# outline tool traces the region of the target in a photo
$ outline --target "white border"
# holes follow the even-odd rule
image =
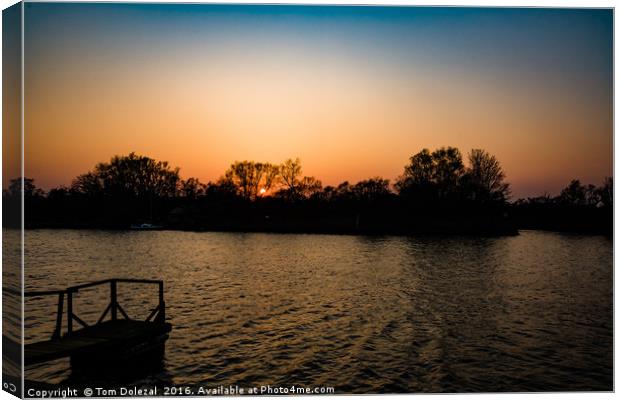
[[[420,6],[463,6],[486,7],[543,7],[576,8],[580,7],[593,8],[615,8],[617,1],[610,1],[592,0],[588,1],[570,0],[523,0],[519,1],[509,0],[501,1],[480,0],[476,1],[458,0],[453,0],[449,2],[433,0],[357,0],[286,0],[259,1],[255,0],[184,1],[172,0],[132,0],[136,3],[194,3],[217,4],[313,4],[324,5],[333,4],[356,5],[397,5]],[[615,393],[587,393],[571,392],[569,393],[535,394],[507,394],[485,393],[448,395],[454,398],[480,399],[487,399],[491,396],[509,400],[520,400],[536,398],[555,399],[608,399],[617,397]],[[22,159],[22,176],[24,176],[24,95],[24,49],[22,45],[21,118],[22,141],[21,145]],[[616,307],[618,295],[614,289],[614,386],[619,380],[620,375],[615,360],[617,346],[615,346],[618,335],[615,322],[619,313]],[[614,100],[618,92],[615,86],[615,77],[619,67],[615,62],[616,46],[620,35],[615,29],[615,10],[614,12]],[[407,397],[414,397],[424,399],[429,399],[447,395],[384,395],[380,397],[392,399]],[[615,140],[616,124],[616,105],[614,101],[614,156],[618,145]],[[0,0],[0,4],[3,10],[17,2],[10,0]],[[0,400],[7,400],[16,398],[0,389]],[[24,6],[22,2],[22,43],[24,43]],[[614,157],[614,177],[620,177],[619,168]],[[617,261],[616,242],[614,238],[614,267]],[[617,226],[619,216],[614,213],[614,226]],[[362,398],[367,396],[352,395],[346,398]],[[614,199],[618,196],[617,183],[614,192]],[[44,2],[47,0],[26,0],[30,2]],[[70,0],[52,0],[56,2],[73,2]],[[23,268],[22,264],[22,291],[24,283]],[[22,245],[22,263],[24,259],[24,250]],[[0,38],[1,34],[2,22],[0,17]],[[2,55],[0,51],[0,65],[2,65]],[[303,398],[310,398],[313,396],[296,396]],[[24,322],[22,313],[22,336]],[[107,2],[128,2],[112,0]],[[0,95],[0,116],[2,111]],[[79,1],[83,2],[102,2],[100,1]],[[0,175],[3,168],[0,162]],[[23,203],[22,205],[22,225],[23,221]],[[2,216],[0,212],[0,227],[2,220]],[[22,231],[22,243],[24,243],[24,236]],[[615,268],[614,270],[614,287],[615,289]],[[0,353],[3,348],[0,341]],[[3,85],[0,81],[0,92]],[[0,319],[0,329],[3,324]],[[239,398],[249,398],[247,395]],[[0,195],[0,207],[2,202]],[[0,285],[2,279],[0,274]],[[0,297],[0,308],[2,302]]]

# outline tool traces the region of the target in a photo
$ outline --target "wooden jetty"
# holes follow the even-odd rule
[[[138,363],[163,359],[165,342],[171,329],[171,324],[165,322],[165,308],[163,282],[159,280],[129,279],[109,279],[70,287],[63,290],[39,291],[25,292],[24,297],[58,296],[58,301],[55,328],[49,340],[24,345],[24,362],[27,366],[70,356],[72,368],[88,369],[93,368],[99,369],[108,365],[116,367],[134,365]],[[118,283],[145,284],[159,285],[159,302],[145,320],[136,320],[129,317],[117,300]],[[109,285],[110,302],[95,324],[89,325],[73,312],[73,298],[80,290],[101,285]],[[62,333],[65,297],[67,318],[66,333]],[[74,330],[74,321],[80,326]]]

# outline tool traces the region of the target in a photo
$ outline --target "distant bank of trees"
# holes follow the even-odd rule
[[[25,216],[27,227],[78,227],[123,228],[138,222],[152,222],[182,229],[204,229],[357,232],[436,232],[440,233],[499,232],[515,231],[514,214],[535,226],[534,211],[564,210],[597,210],[593,214],[602,215],[600,210],[612,208],[612,180],[608,177],[601,187],[585,186],[573,180],[557,198],[545,197],[510,202],[510,187],[499,161],[492,155],[481,149],[470,150],[464,161],[460,151],[453,147],[443,147],[432,151],[424,149],[410,158],[401,174],[392,185],[388,179],[374,177],[352,184],[346,181],[336,186],[324,186],[317,178],[304,175],[300,159],[289,159],[280,164],[250,161],[235,161],[217,181],[204,183],[193,177],[182,179],[178,168],[167,163],[133,153],[125,156],[115,156],[109,162],[97,164],[92,170],[75,178],[69,187],[56,187],[47,193],[36,187],[32,179],[24,179]],[[18,200],[21,190],[21,179],[15,179],[4,192],[4,200],[9,204]]]
[[[558,206],[578,208],[580,207],[601,208],[607,207],[611,208],[613,205],[613,179],[607,176],[599,187],[591,184],[584,185],[578,180],[573,180],[562,190],[558,196],[553,197],[547,194],[537,197],[533,197],[525,199],[520,199],[514,202],[515,206],[527,207],[550,206]]]
[[[519,199],[510,205],[510,211],[513,218],[517,221],[520,228],[525,229],[542,229],[588,233],[595,233],[613,235],[613,181],[612,177],[606,177],[600,186],[590,184],[584,185],[578,180],[573,180],[556,196],[545,195],[524,199]]]

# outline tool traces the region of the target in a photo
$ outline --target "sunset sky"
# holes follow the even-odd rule
[[[72,178],[114,155],[133,151],[180,166],[183,179],[194,176],[205,182],[217,179],[235,159],[277,162],[300,156],[305,174],[317,177],[325,185],[380,176],[394,180],[412,155],[425,147],[456,146],[464,152],[482,147],[499,158],[513,187],[513,198],[557,192],[573,178],[597,184],[613,173],[613,105],[612,10],[310,6],[264,6],[85,3],[25,3],[25,144],[26,174],[44,188],[70,184]]]

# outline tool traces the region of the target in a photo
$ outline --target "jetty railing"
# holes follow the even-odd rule
[[[99,325],[104,321],[108,313],[110,314],[110,321],[117,321],[119,312],[125,320],[132,320],[117,301],[118,283],[126,283],[149,284],[158,285],[159,294],[158,304],[150,313],[144,322],[165,323],[165,307],[163,281],[159,280],[137,279],[122,279],[108,279],[72,286],[62,290],[36,291],[30,291],[24,292],[24,297],[58,296],[57,311],[55,327],[51,337],[52,340],[61,338],[62,334],[62,326],[64,310],[64,298],[67,297],[67,335],[74,333],[73,324],[74,321],[86,329],[90,326],[73,311],[73,297],[78,294],[80,290],[97,286],[110,284],[110,302],[97,321],[94,325]]]

